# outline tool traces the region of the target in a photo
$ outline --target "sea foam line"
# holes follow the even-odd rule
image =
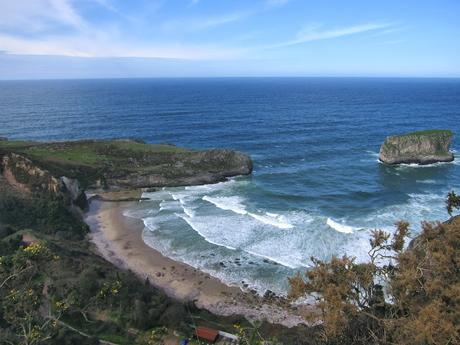
[[[238,249],[221,243],[216,242],[211,240],[207,237],[196,227],[188,216],[176,213],[176,216],[180,217],[182,219],[196,232],[206,241],[209,243],[219,246],[224,247],[231,250],[236,250]]]
[[[337,231],[342,233],[346,233],[351,234],[355,229],[353,227],[336,222],[330,218],[327,218],[326,224],[330,227]]]
[[[208,202],[223,210],[228,210],[240,215],[247,215],[265,224],[277,227],[281,229],[290,229],[294,227],[293,225],[287,222],[280,220],[281,216],[273,213],[266,213],[266,215],[262,215],[249,212],[246,210],[246,206],[242,203],[240,197],[215,197],[205,196],[201,199]]]

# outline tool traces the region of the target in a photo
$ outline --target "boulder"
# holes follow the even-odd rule
[[[450,130],[428,130],[424,131],[415,132],[402,135],[390,136],[386,138],[380,149],[379,160],[384,163],[392,165],[397,164],[430,164],[438,162],[450,162],[454,160],[453,152],[449,152],[453,134]]]

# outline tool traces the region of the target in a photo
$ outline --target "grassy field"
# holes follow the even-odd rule
[[[141,155],[181,153],[192,151],[171,145],[161,144],[147,144],[142,142],[131,140],[115,140],[99,141],[87,140],[83,141],[45,143],[25,141],[0,141],[0,150],[19,153],[23,154],[31,158],[39,160],[44,160],[75,164],[97,166],[124,161],[127,157],[135,157]]]
[[[28,158],[41,167],[49,171],[55,176],[66,176],[79,179],[84,187],[90,186],[98,181],[103,181],[106,177],[115,175],[120,176],[126,176],[130,174],[162,174],[166,176],[171,173],[170,167],[178,157],[187,157],[198,151],[189,150],[171,145],[161,144],[148,144],[133,140],[84,140],[82,141],[52,142],[50,143],[23,141],[0,141],[0,155],[7,153],[16,153]]]

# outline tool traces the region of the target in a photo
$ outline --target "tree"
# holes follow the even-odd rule
[[[452,213],[455,208],[457,209],[460,208],[460,196],[457,196],[455,192],[454,191],[450,191],[452,192],[449,192],[447,197],[446,204],[447,212],[448,212],[451,217],[452,215]]]
[[[422,231],[405,250],[404,241],[409,232],[409,224],[405,222],[398,222],[393,237],[380,230],[374,231],[370,241],[369,262],[357,264],[354,258],[346,256],[339,258],[335,257],[329,262],[313,259],[314,267],[303,276],[299,275],[290,279],[290,298],[297,298],[309,295],[315,298],[321,311],[324,329],[323,334],[326,343],[381,344],[455,344],[460,342],[460,219],[454,219],[448,224],[422,222]],[[447,199],[456,197],[452,191]]]

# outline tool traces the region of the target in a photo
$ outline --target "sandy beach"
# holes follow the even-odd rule
[[[206,309],[213,313],[220,315],[243,315],[250,320],[262,320],[290,327],[307,322],[301,316],[311,312],[311,307],[298,308],[291,306],[283,300],[276,298],[263,298],[249,291],[242,291],[239,287],[226,285],[219,280],[190,266],[170,259],[145,244],[142,239],[142,232],[145,226],[141,220],[123,216],[123,211],[133,203],[132,196],[122,199],[131,201],[105,201],[110,199],[105,196],[105,200],[95,199],[91,200],[90,209],[84,218],[91,228],[90,237],[100,255],[118,267],[131,270],[143,280],[148,279],[151,284],[161,289],[170,296],[181,301],[194,301],[197,307]]]

